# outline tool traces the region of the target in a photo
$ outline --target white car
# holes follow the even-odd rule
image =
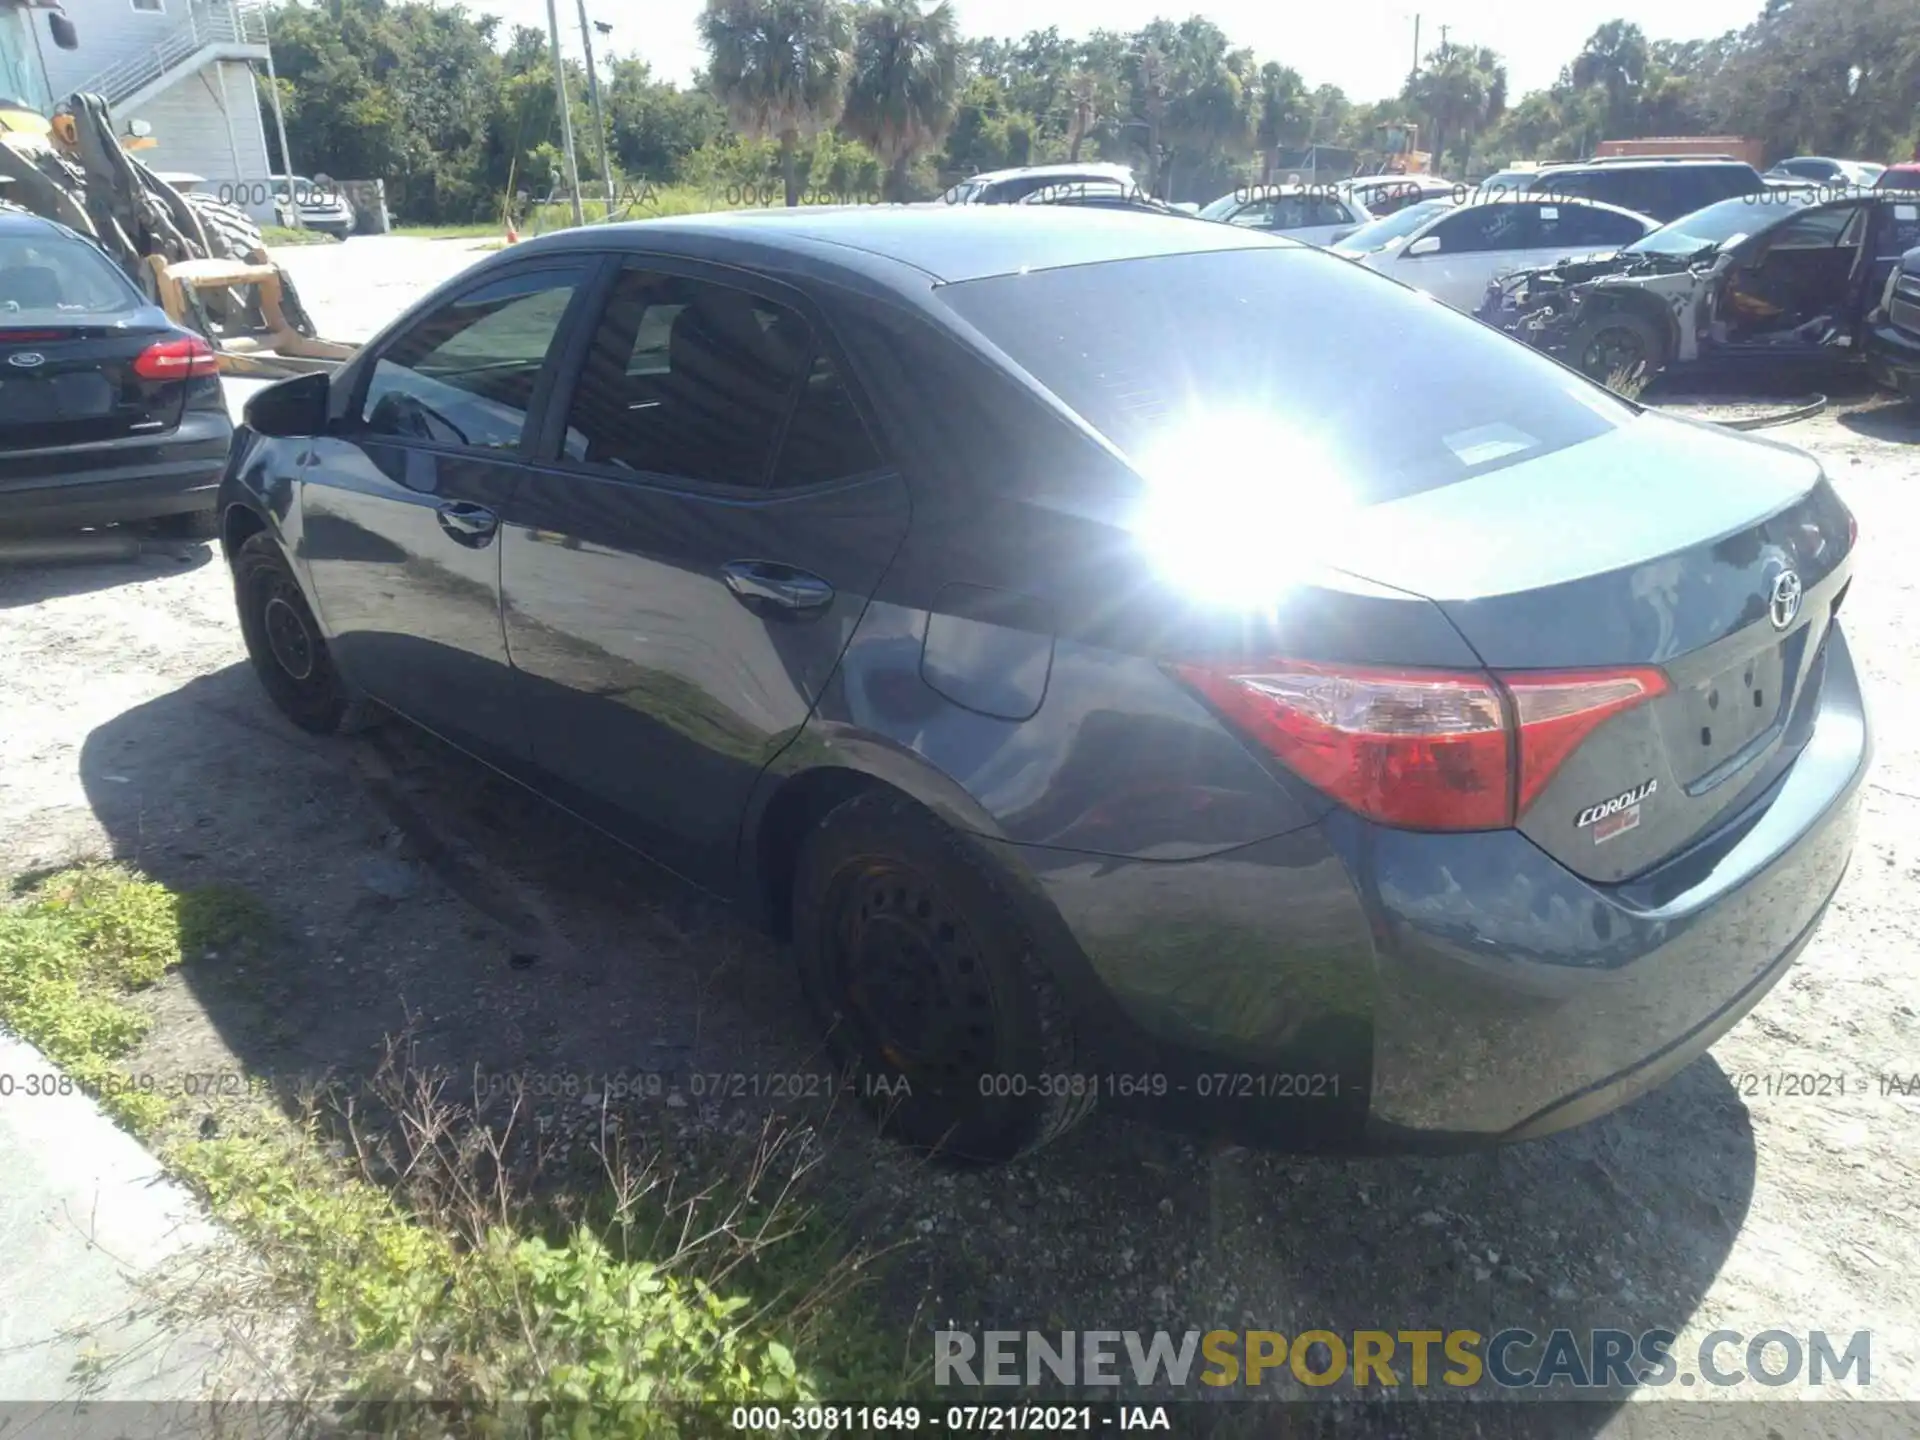
[[[1332,248],[1337,253],[1470,313],[1478,310],[1492,281],[1514,270],[1548,265],[1578,255],[1612,252],[1660,228],[1660,222],[1642,214],[1606,204],[1563,197],[1506,196],[1457,205],[1445,200],[1424,201],[1357,231]]]
[[[1273,233],[1323,247],[1345,237],[1373,218],[1362,203],[1320,187],[1279,184],[1242,186],[1199,209],[1198,217]]]

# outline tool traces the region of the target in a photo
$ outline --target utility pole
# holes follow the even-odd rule
[[[1441,35],[1440,51],[1444,55],[1448,49],[1447,33],[1450,27],[1443,23],[1439,28]]]
[[[1413,64],[1410,72],[1409,83],[1417,79],[1420,60],[1420,38],[1421,18],[1417,11],[1413,17]]]
[[[559,116],[562,132],[565,161],[574,226],[584,226],[585,220],[579,186],[578,170],[560,47],[556,0],[547,0],[552,65],[554,72]]]
[[[578,9],[588,83],[590,103],[600,157],[602,174],[606,189],[604,219],[611,222],[614,202],[614,186],[609,154],[609,137],[603,113],[585,0],[578,0]]]
[[[266,41],[266,65],[269,93],[282,160],[282,175],[288,180],[289,200],[297,205],[298,197],[292,194],[292,178],[294,171],[284,125],[281,99],[277,85],[277,77],[272,55],[270,31],[267,31],[269,7],[263,6],[258,11]]]

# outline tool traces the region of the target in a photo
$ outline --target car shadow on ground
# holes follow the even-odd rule
[[[1724,1261],[1749,1207],[1756,1172],[1753,1129],[1725,1074],[1708,1058],[1620,1113],[1561,1136],[1489,1153],[1443,1158],[1332,1158],[1224,1151],[1100,1114],[1043,1152],[991,1172],[934,1166],[881,1141],[849,1104],[825,1101],[811,1079],[827,1069],[782,952],[710,901],[438,742],[396,724],[361,737],[316,739],[292,728],[267,705],[246,666],[233,665],[120,715],[88,735],[79,762],[88,800],[120,855],[169,885],[242,884],[264,903],[275,925],[263,963],[193,955],[158,1003],[157,1055],[136,1062],[367,1083],[395,1035],[409,1034],[416,1064],[461,1076],[521,1073],[582,1078],[554,1107],[557,1135],[593,1121],[604,1075],[654,1076],[629,1103],[632,1132],[670,1167],[758,1137],[769,1122],[807,1128],[822,1141],[811,1192],[850,1247],[882,1252],[870,1293],[882,1323],[916,1361],[931,1357],[933,1329],[1302,1330],[1574,1330],[1682,1330]],[[1609,1410],[1557,1406],[1526,1424],[1528,1433],[1596,1433]],[[1326,1399],[1330,1394],[1274,1372],[1251,1397]],[[584,1191],[600,1183],[591,1165],[559,1176]]]
[[[1910,400],[1904,403],[1897,402],[1845,412],[1837,417],[1839,424],[1848,430],[1870,439],[1910,444],[1920,443],[1920,401]]]
[[[0,610],[28,607],[52,599],[108,589],[137,580],[151,578],[155,570],[182,571],[197,569],[213,560],[213,542],[152,539],[134,533],[98,532],[24,536],[0,535]]]

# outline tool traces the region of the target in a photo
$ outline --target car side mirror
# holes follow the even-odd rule
[[[330,392],[329,377],[322,372],[297,376],[277,383],[258,392],[247,401],[243,411],[245,424],[256,433],[273,438],[302,438],[320,435],[326,430]]]
[[[1421,238],[1407,247],[1403,254],[1407,257],[1413,257],[1437,253],[1442,249],[1440,237],[1430,235]]]
[[[72,20],[61,13],[49,14],[49,31],[56,47],[62,50],[71,51],[79,47],[79,39],[77,30]]]

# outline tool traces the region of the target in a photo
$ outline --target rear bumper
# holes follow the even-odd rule
[[[1876,382],[1911,398],[1920,398],[1920,336],[1881,321],[1869,330],[1865,352],[1866,362],[1869,372]]]
[[[150,519],[212,508],[232,437],[232,423],[224,413],[189,411],[173,434],[158,438],[137,437],[96,444],[0,454],[0,529],[42,530]]]
[[[1648,875],[1618,886],[1583,881],[1516,831],[1448,836],[1385,830],[1340,811],[1306,830],[1197,862],[1145,864],[1010,846],[1065,922],[1097,993],[1080,1009],[1090,1020],[1102,1101],[1175,1126],[1261,1143],[1371,1150],[1450,1149],[1539,1136],[1595,1117],[1658,1085],[1696,1058],[1756,1004],[1812,937],[1850,859],[1872,739],[1850,656],[1835,626],[1813,731],[1794,763],[1729,825]]]

